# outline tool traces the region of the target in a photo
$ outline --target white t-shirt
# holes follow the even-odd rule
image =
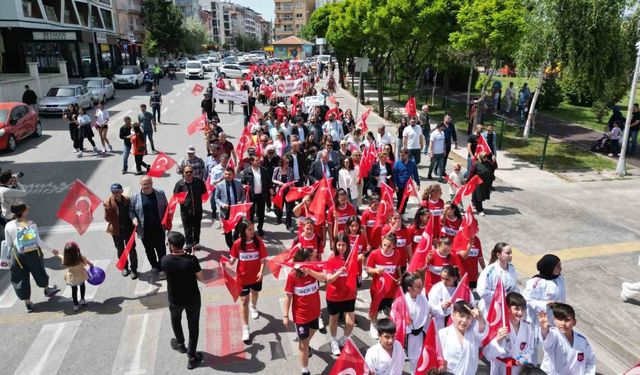
[[[596,365],[595,355],[592,350],[586,338],[574,330],[573,333],[573,346],[565,336],[554,327],[551,327],[546,338],[542,340],[544,352],[544,357],[541,369],[550,375],[595,375]]]
[[[437,129],[431,133],[430,140],[431,144],[432,142],[431,153],[434,154],[440,154],[444,153],[445,147],[445,139],[444,132]]]
[[[254,180],[254,194],[261,194],[262,192],[261,172],[260,167],[256,169],[252,168],[252,172],[254,177],[253,182]]]
[[[420,125],[416,125],[414,126],[407,126],[403,131],[403,138],[407,138],[407,149],[411,150],[414,149],[419,149],[421,148],[420,144],[420,140],[422,135],[422,129]]]

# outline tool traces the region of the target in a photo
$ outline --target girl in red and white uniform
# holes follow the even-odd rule
[[[338,189],[336,193],[336,197],[334,207],[335,207],[332,213],[330,223],[332,224],[331,228],[334,230],[332,231],[334,238],[339,233],[345,230],[347,221],[351,217],[357,215],[356,210],[350,202],[349,197],[346,190],[342,189]]]
[[[476,289],[479,274],[478,265],[483,269],[485,268],[485,262],[483,256],[481,242],[477,235],[467,244],[466,249],[457,251],[457,254],[460,258],[464,269],[467,274],[467,279],[469,287],[472,289]]]
[[[383,237],[381,247],[373,251],[368,258],[366,271],[373,279],[370,291],[373,296],[380,287],[380,278],[383,273],[388,273],[396,282],[389,292],[382,299],[378,308],[378,312],[385,309],[390,309],[398,290],[398,283],[400,280],[402,261],[402,254],[395,249],[396,241],[396,236],[390,233]],[[370,334],[373,339],[379,337],[375,327],[377,320],[377,312],[374,316],[370,316],[371,323]]]
[[[389,218],[388,223],[384,225],[381,232],[383,236],[390,233],[395,235],[396,239],[395,249],[401,254],[401,262],[402,272],[406,267],[408,262],[412,255],[410,243],[410,240],[407,229],[403,227],[401,217],[399,212],[395,211]]]
[[[445,208],[443,216],[441,221],[442,227],[440,235],[441,237],[446,236],[453,242],[454,238],[458,232],[462,222],[462,218],[460,210],[458,206],[450,202]]]
[[[235,271],[239,282],[242,287],[240,295],[240,299],[242,303],[241,308],[243,324],[242,329],[242,340],[247,344],[250,340],[248,316],[250,312],[253,319],[258,319],[259,315],[256,306],[259,294],[262,289],[262,285],[263,273],[266,261],[268,255],[264,243],[255,233],[254,224],[244,218],[238,225],[237,229],[241,237],[237,239],[230,250],[230,265],[238,263]]]
[[[445,202],[441,199],[442,193],[441,188],[439,184],[433,184],[428,187],[424,192],[422,197],[421,206],[426,207],[431,213],[434,217],[434,237],[440,237],[441,226],[441,222],[444,211],[445,206]]]
[[[433,285],[434,285],[441,280],[441,274],[442,268],[446,265],[453,265],[457,267],[460,274],[464,274],[464,269],[461,261],[457,254],[453,254],[451,251],[451,242],[447,237],[439,239],[437,248],[427,254],[427,268],[425,274],[425,292],[428,293]]]
[[[312,200],[314,194],[311,194],[304,197],[300,203],[295,206],[293,210],[293,214],[298,218],[298,235],[302,234],[304,223],[304,218],[309,218],[313,220],[314,224],[314,232],[318,235],[320,239],[320,243],[318,253],[320,257],[324,250],[325,244],[325,235],[327,230],[327,226],[326,221],[322,223],[316,223],[315,218],[313,218],[311,213],[308,208],[308,207]]]
[[[427,208],[423,207],[419,207],[416,212],[413,222],[407,229],[407,233],[411,244],[411,254],[415,253],[415,251],[422,238],[422,235],[426,227],[430,217],[431,213]]]
[[[369,207],[364,210],[361,216],[361,220],[362,224],[366,227],[366,232],[367,240],[370,245],[371,249],[376,249],[380,246],[381,242],[380,238],[374,238],[373,234],[379,205],[380,201],[380,197],[376,192],[370,196],[370,200]]]
[[[369,255],[370,250],[364,228],[361,224],[357,216],[352,216],[347,220],[346,227],[344,233],[348,236],[349,242],[349,248],[358,251],[359,272],[358,279],[358,286],[360,286],[362,270],[363,270],[364,266],[365,257]],[[356,239],[360,234],[360,244],[357,249],[354,249]]]
[[[315,231],[316,224],[315,226],[313,219],[309,218],[303,218],[301,226],[302,230],[295,242],[300,244],[302,248],[311,248],[315,250],[317,259],[313,259],[313,261],[320,261],[322,257],[321,240],[319,235]]]
[[[346,269],[344,264],[348,258],[351,251],[356,251],[349,246],[349,238],[346,233],[342,232],[336,236],[335,243],[335,249],[332,256],[328,260],[338,260],[335,266],[330,266],[326,271],[327,282],[326,291],[327,309],[330,316],[329,323],[329,330],[332,339],[331,344],[331,350],[333,355],[340,356],[340,347],[350,336],[355,323],[355,304],[357,292],[356,288],[351,289],[347,285],[347,276]],[[338,319],[341,312],[345,317],[345,324],[343,337],[338,341],[337,334]]]
[[[320,302],[319,286],[318,281],[325,282],[326,278],[325,274],[307,268],[302,269],[295,269],[288,274],[285,290],[285,301],[283,315],[283,322],[286,328],[289,323],[289,311],[291,308],[298,338],[298,356],[303,375],[310,375],[308,368],[309,355],[311,350],[309,344],[312,337],[319,328]],[[303,262],[312,261],[315,250],[301,248],[294,254],[293,262]]]

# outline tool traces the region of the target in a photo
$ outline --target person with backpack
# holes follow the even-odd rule
[[[10,267],[11,281],[16,294],[20,300],[24,301],[27,313],[33,312],[33,304],[31,300],[31,289],[30,274],[35,279],[36,283],[39,287],[44,288],[44,293],[46,297],[51,297],[60,290],[56,285],[49,285],[49,278],[44,267],[42,248],[51,251],[55,256],[60,253],[51,247],[42,240],[39,235],[37,226],[34,222],[27,219],[29,208],[25,203],[11,206],[11,211],[15,218],[5,225],[5,237],[7,245],[10,250],[12,263]]]

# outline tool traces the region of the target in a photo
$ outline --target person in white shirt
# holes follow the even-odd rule
[[[512,250],[510,246],[503,242],[499,242],[494,247],[491,252],[489,264],[486,268],[482,270],[478,278],[476,290],[481,299],[478,307],[484,312],[486,308],[490,303],[497,285],[498,279],[502,280],[503,287],[506,293],[513,292],[521,292],[517,284],[518,276],[514,266],[511,264],[512,258]]]
[[[513,82],[510,82],[508,88],[506,89],[505,96],[506,105],[505,106],[505,113],[510,113],[511,109],[512,103],[516,98],[516,94]]]
[[[417,122],[416,118],[414,117],[410,119],[409,124],[403,131],[403,149],[409,149],[410,158],[411,156],[416,164],[419,165],[421,160],[421,151],[424,146],[425,141],[424,137],[422,133],[422,128]]]
[[[539,273],[526,282],[525,289],[523,295],[527,301],[529,318],[532,322],[537,323],[537,313],[542,311],[553,318],[553,313],[551,306],[555,303],[564,303],[566,300],[566,291],[564,279],[561,274],[562,268],[560,258],[552,254],[546,254],[538,261],[537,266]]]
[[[541,369],[548,375],[595,375],[596,371],[596,358],[586,338],[573,330],[577,322],[575,316],[575,311],[571,306],[563,303],[553,303],[552,308],[554,323],[555,327],[551,327],[548,316],[545,312],[539,312],[538,317],[540,328],[540,334],[544,351],[544,357]]]
[[[435,130],[431,132],[429,151],[428,155],[430,159],[430,164],[428,174],[428,179],[432,179],[432,174],[435,168],[436,174],[440,180],[445,172],[444,169],[445,145],[444,122],[437,125]]]
[[[384,125],[380,125],[377,130],[376,136],[376,140],[379,145],[383,145],[388,144],[393,145],[394,141],[393,137],[390,133],[386,132],[386,126]]]
[[[407,326],[406,335],[407,333],[407,352],[410,364],[411,373],[413,373],[416,367],[422,351],[423,344],[425,333],[432,318],[430,305],[423,291],[423,281],[419,276],[412,274],[406,274],[403,279],[403,289],[405,292],[404,296],[410,318],[410,322]]]
[[[451,298],[457,286],[459,279],[459,272],[456,267],[449,265],[444,265],[441,271],[441,281],[434,284],[428,294],[428,299],[430,304],[431,314],[435,317],[436,329],[439,330],[445,327],[448,320],[452,312],[452,308]]]
[[[95,126],[99,134],[102,146],[103,146],[103,153],[107,153],[107,148],[110,152],[114,151],[109,141],[107,136],[108,130],[108,124],[110,117],[109,112],[104,109],[104,103],[100,102],[96,111],[95,114],[96,125]]]
[[[351,203],[357,212],[359,208],[358,203],[359,189],[357,185],[359,180],[358,171],[354,167],[353,161],[351,157],[345,157],[342,162],[342,167],[338,173],[338,188],[342,188],[350,194],[349,198]]]
[[[477,308],[472,308],[468,302],[460,300],[453,305],[453,324],[445,328],[441,329],[438,333],[443,352],[443,356],[447,364],[447,371],[453,374],[460,375],[475,375],[478,368],[480,344],[486,333],[486,327],[487,325],[483,316]]]
[[[344,134],[342,126],[335,118],[335,114],[331,113],[328,120],[322,126],[324,134],[327,134],[331,136],[333,143],[333,149],[335,150],[339,149],[339,140],[344,139]]]
[[[505,300],[510,312],[508,317],[511,329],[509,330],[505,327],[500,328],[496,337],[487,345],[483,349],[483,354],[490,362],[490,375],[502,375],[508,372],[507,369],[509,366],[511,375],[518,375],[522,369],[522,365],[531,364],[533,356],[535,353],[535,330],[533,324],[524,319],[526,314],[526,301],[522,295],[515,292],[511,292],[506,295]]]
[[[401,344],[395,339],[396,329],[396,325],[389,319],[385,318],[379,320],[376,327],[378,332],[379,343],[369,348],[366,353],[365,360],[370,373],[377,375],[399,375],[403,373],[403,367],[405,359],[405,353]]]
[[[450,200],[452,201],[459,189],[464,183],[464,176],[461,170],[461,164],[459,163],[454,164],[454,171],[448,174],[449,179],[458,187],[455,187],[451,184],[449,184],[449,190]],[[459,204],[462,205],[462,202]]]

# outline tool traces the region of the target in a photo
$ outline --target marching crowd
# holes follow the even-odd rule
[[[105,217],[119,257],[128,258],[121,275],[138,278],[138,261],[134,246],[127,243],[137,233],[154,273],[167,280],[174,349],[188,355],[188,368],[194,368],[203,356],[196,351],[201,301],[196,281],[205,279],[194,252],[200,250],[203,206],[207,201],[229,248],[228,259],[220,259],[230,293],[240,300],[242,315],[242,341],[251,346],[250,321],[260,317],[258,299],[268,270],[278,279],[281,269],[289,270],[285,277],[283,322],[286,327],[293,321],[298,338],[298,358],[302,374],[310,374],[311,339],[318,330],[331,336],[331,354],[341,358],[355,326],[368,327],[371,337],[380,341],[369,349],[363,359],[369,374],[401,374],[407,359],[412,373],[476,374],[481,356],[489,361],[492,374],[524,374],[542,370],[548,374],[595,374],[595,356],[585,337],[575,331],[576,313],[567,303],[560,259],[548,253],[537,264],[538,273],[520,287],[509,244],[501,242],[492,247],[486,264],[475,214],[484,216],[483,201],[490,199],[496,167],[496,140],[492,127],[479,125],[467,139],[467,168],[456,162],[447,173],[448,153],[459,146],[454,121],[448,114],[441,123],[431,123],[428,105],[404,118],[397,128],[381,126],[369,131],[366,111],[359,120],[335,100],[336,83],[330,70],[326,86],[319,85],[322,73],[286,63],[267,66],[251,66],[252,74],[244,80],[215,83],[217,88],[247,90],[248,101],[242,105],[245,127],[235,145],[227,138],[215,108],[223,101],[216,100],[212,82],[206,89],[201,105],[205,121],[200,124],[208,155],[198,156],[192,145],[175,167],[180,176],[169,200],[148,175],[140,178],[140,190],[127,198],[120,183],[111,185],[112,195],[104,201]],[[2,214],[8,221],[5,228],[6,243],[13,244],[12,284],[31,312],[29,273],[49,296],[58,289],[49,285],[40,249],[51,249],[38,236],[37,226],[27,219],[28,206],[3,202]],[[154,169],[143,161],[148,139],[154,152],[153,134],[160,119],[143,107],[136,123],[127,118],[119,133],[125,148],[122,172],[126,173],[129,150],[133,153],[138,174]],[[92,263],[81,255],[78,244],[68,243],[64,250],[65,279],[73,288],[74,309],[83,304],[85,276],[77,270]],[[266,212],[274,212],[276,225],[291,233],[292,247],[269,259],[264,241]],[[165,216],[179,204],[184,234],[173,231]],[[356,317],[356,300],[368,290],[372,298],[368,315]],[[408,198],[415,197],[420,203],[409,221],[405,221]],[[186,311],[190,338],[186,346],[180,321],[182,312]],[[282,95],[281,82],[293,81],[296,93]],[[321,284],[326,286],[325,322],[320,294]],[[81,150],[83,136],[75,130],[74,149]],[[419,167],[428,164],[428,176],[421,176]],[[308,99],[321,95],[326,99],[320,104]],[[157,93],[150,105],[162,103]],[[102,151],[112,150],[107,139]],[[268,106],[262,114],[256,103]],[[472,204],[462,205],[470,195]]]

